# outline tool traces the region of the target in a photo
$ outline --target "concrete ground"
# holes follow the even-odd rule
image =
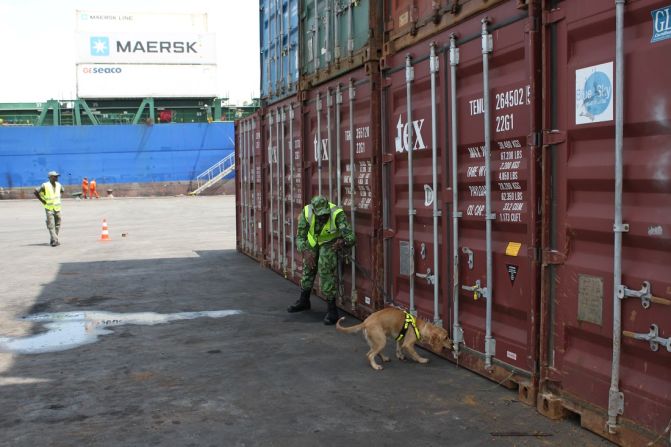
[[[64,201],[61,247],[49,247],[43,211],[37,200],[0,201],[0,252],[3,256],[0,298],[0,347],[47,346],[74,328],[79,341],[89,343],[72,349],[36,354],[0,353],[0,446],[315,446],[319,445],[386,446],[601,446],[610,444],[583,429],[574,421],[552,422],[516,400],[516,394],[433,355],[427,366],[394,360],[381,372],[372,371],[363,357],[368,348],[360,335],[343,335],[320,323],[326,306],[313,299],[313,311],[290,316],[284,309],[297,298],[297,287],[235,251],[234,196]],[[216,318],[176,313],[237,310],[242,313]],[[108,220],[111,242],[99,242],[102,218]],[[542,434],[546,436],[511,436],[511,432]],[[21,317],[48,313],[34,320]]]

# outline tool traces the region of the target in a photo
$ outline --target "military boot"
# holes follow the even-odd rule
[[[335,298],[330,298],[327,302],[328,306],[328,310],[322,322],[326,325],[332,325],[336,323],[338,319],[338,310],[336,305]]]
[[[299,312],[310,309],[310,296],[311,290],[302,290],[300,297],[294,304],[289,306],[287,309],[288,312],[291,313]]]

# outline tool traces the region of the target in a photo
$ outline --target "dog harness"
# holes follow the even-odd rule
[[[413,315],[407,312],[403,312],[405,313],[405,320],[402,328],[399,334],[396,338],[397,342],[398,341],[402,340],[405,336],[409,326],[413,326],[412,327],[415,333],[416,339],[419,341],[421,337],[417,326],[416,319]]]

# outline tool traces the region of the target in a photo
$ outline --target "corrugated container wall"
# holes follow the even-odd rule
[[[379,147],[376,128],[379,124],[379,89],[376,82],[378,74],[368,75],[363,67],[344,78],[340,78],[297,97],[288,98],[263,109],[268,156],[264,167],[265,189],[264,207],[267,211],[265,239],[265,262],[274,270],[296,283],[300,281],[303,272],[302,257],[295,246],[298,219],[303,208],[314,195],[321,193],[345,210],[357,236],[356,248],[347,264],[341,264],[339,272],[338,304],[349,311],[364,316],[381,306],[382,298],[375,287],[376,277],[382,270],[375,263],[380,262],[379,207],[379,182],[373,168],[377,163],[375,147]]]
[[[263,261],[266,244],[265,238],[266,226],[264,207],[264,167],[265,159],[264,136],[264,126],[261,110],[236,122],[236,209],[236,236],[238,250],[259,261]]]
[[[450,28],[470,17],[493,7],[500,3],[513,3],[520,8],[526,8],[528,0],[380,0],[384,6],[383,14],[385,29],[384,54],[394,54],[410,46],[414,43],[423,41],[431,36]]]
[[[344,209],[356,236],[356,245],[350,258],[341,264],[340,299],[343,308],[360,316],[367,315],[383,306],[383,297],[380,289],[382,269],[382,248],[380,160],[380,107],[379,70],[376,62],[372,62],[367,65],[304,93],[303,114],[304,147],[302,154],[304,166],[306,200],[320,193]]]
[[[175,32],[169,31],[151,32],[142,31],[134,32],[113,32],[105,31],[102,37],[100,31],[86,32],[79,32],[75,34],[76,60],[78,64],[211,64],[217,64],[216,39],[214,33]]]
[[[671,223],[670,89],[671,5],[659,0],[447,1],[391,0],[383,2],[386,38],[379,79],[377,62],[336,67],[348,40],[338,33],[348,12],[381,3],[346,1],[345,5],[315,0],[302,3],[301,32],[303,70],[299,95],[262,111],[263,135],[268,151],[262,175],[264,220],[265,262],[297,283],[300,277],[300,257],[293,245],[296,215],[311,196],[320,192],[342,205],[356,229],[357,245],[353,264],[343,264],[339,304],[361,316],[392,303],[448,329],[456,343],[449,359],[509,387],[518,387],[519,398],[550,418],[579,413],[582,425],[621,445],[644,445],[653,440],[668,442],[671,413]]]
[[[216,34],[207,32],[207,14],[117,13],[104,13],[77,11],[76,55],[77,93],[78,98],[183,98],[216,97],[217,91]]]
[[[335,0],[302,0],[301,7],[300,37],[301,43],[301,88],[306,89],[342,75],[349,71],[364,66],[365,62],[378,60],[381,54],[382,30],[381,11],[382,3],[375,0],[347,0],[343,2]]]
[[[296,93],[299,79],[299,15],[299,0],[260,0],[260,62],[261,96],[264,101],[269,104]]]
[[[535,402],[537,339],[537,263],[534,255],[539,240],[537,204],[538,161],[533,140],[527,137],[536,131],[534,64],[538,63],[539,48],[536,35],[528,32],[533,23],[527,10],[519,11],[513,1],[488,10],[486,23],[480,14],[384,60],[383,121],[385,164],[383,182],[385,211],[385,290],[394,303],[452,330],[455,354],[460,364],[497,380],[518,383],[521,401]],[[490,47],[483,57],[482,34]]]
[[[76,30],[87,32],[142,32],[175,30],[200,33],[208,32],[208,17],[206,13],[178,13],[136,12],[122,12],[77,10],[75,14]]]
[[[77,64],[77,97],[82,98],[142,98],[146,97],[165,98],[192,98],[215,97],[217,93],[217,65],[192,65],[124,64]]]
[[[561,415],[563,408],[582,415],[581,424],[621,445],[645,445],[659,435],[660,446],[671,440],[668,432],[671,419],[671,216],[671,89],[668,84],[671,77],[671,6],[668,1],[641,0],[620,3],[622,54],[618,55],[615,1],[557,1],[544,16],[545,80],[544,128],[549,131],[543,135],[545,179],[543,265],[542,393],[537,404],[540,411],[551,416]]]
[[[264,189],[263,206],[267,213],[265,223],[267,229],[264,233],[266,248],[264,255],[264,263],[293,282],[298,282],[302,273],[302,256],[295,246],[295,235],[297,228],[297,217],[305,203],[304,170],[302,156],[304,148],[302,110],[298,96],[292,96],[263,109],[264,134],[266,155],[264,166]]]

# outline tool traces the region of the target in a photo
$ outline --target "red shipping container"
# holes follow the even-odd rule
[[[581,414],[581,424],[621,445],[644,445],[659,435],[660,446],[671,440],[668,431],[671,424],[671,187],[671,152],[668,141],[671,134],[671,61],[671,7],[668,2],[647,0],[622,2],[622,53],[618,56],[615,1],[558,1],[544,13],[544,111],[543,115],[544,203],[542,350],[540,356],[543,383],[537,408],[548,416],[560,416],[565,409]],[[616,174],[616,159],[622,160],[620,183]],[[616,208],[618,182],[623,189],[620,205]],[[619,141],[622,145],[621,157],[616,156]]]
[[[263,109],[264,134],[266,155],[264,168],[265,194],[263,200],[266,217],[264,236],[266,245],[264,258],[267,265],[285,277],[297,282],[302,272],[302,258],[295,248],[294,237],[297,226],[297,217],[304,204],[303,168],[301,155],[303,150],[303,131],[301,106],[297,96],[293,96]]]
[[[536,66],[539,62],[538,34],[529,33],[534,23],[517,9],[515,1],[488,10],[483,34],[482,16],[474,17],[429,40],[387,57],[383,98],[385,170],[384,197],[388,212],[385,216],[385,243],[386,290],[393,302],[451,330],[459,363],[494,379],[518,384],[522,401],[535,403],[537,343],[539,218],[537,202],[539,158],[532,137],[536,130]],[[489,98],[483,96],[486,73]],[[483,39],[488,48],[483,66]],[[450,35],[455,48],[450,52]],[[485,115],[490,127],[485,130]],[[491,238],[486,235],[491,224]]]
[[[511,0],[383,0],[383,16],[385,23],[386,38],[383,47],[384,55],[391,55],[442,32],[471,17],[504,2],[510,3]],[[521,9],[526,9],[528,0],[515,0],[515,6]]]
[[[671,412],[671,217],[670,94],[671,6],[658,0],[616,1],[466,1],[448,24],[444,19],[450,2],[398,2],[394,5],[413,5],[419,18],[430,4],[440,3],[440,22],[416,20],[418,27],[389,34],[380,78],[375,63],[300,93],[294,101],[294,124],[282,118],[281,110],[264,110],[263,131],[271,156],[264,163],[263,209],[274,211],[259,234],[265,241],[264,258],[283,274],[291,253],[297,266],[289,276],[296,282],[300,279],[300,254],[293,253],[291,221],[310,197],[320,191],[345,208],[357,231],[357,251],[353,270],[345,266],[340,306],[362,316],[393,303],[447,328],[459,344],[449,358],[508,387],[518,386],[520,399],[550,417],[564,417],[569,411],[580,415],[582,425],[621,445],[642,445],[653,440],[668,442]],[[289,174],[289,126],[300,129],[293,150],[294,175]],[[286,191],[292,184],[302,195],[288,201]],[[616,9],[620,9],[622,28],[617,31]],[[272,155],[273,145],[284,155]]]
[[[263,124],[261,110],[236,122],[236,223],[237,249],[242,252],[259,261],[264,258],[265,248],[265,223],[263,205],[264,189],[263,174],[264,153],[263,146]]]
[[[319,193],[344,209],[353,226],[357,242],[352,255],[352,261],[342,266],[342,277],[339,304],[349,312],[364,316],[382,307],[383,298],[380,289],[382,269],[381,246],[382,237],[381,214],[381,194],[379,177],[380,135],[379,71],[377,63],[373,62],[346,75],[323,84],[305,93],[303,106],[304,140],[307,144],[303,149],[306,201]]]

